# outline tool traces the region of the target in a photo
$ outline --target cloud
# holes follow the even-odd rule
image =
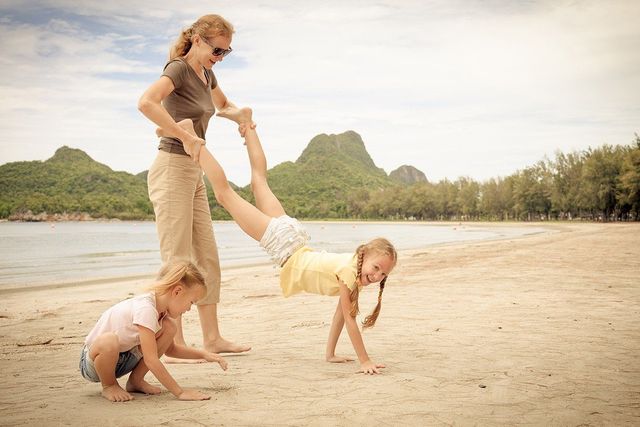
[[[217,11],[235,24],[234,53],[214,68],[222,89],[234,102],[253,106],[271,165],[296,158],[313,135],[354,130],[361,134],[375,162],[388,171],[408,162],[424,171],[431,180],[464,175],[479,179],[509,174],[559,150],[569,151],[607,143],[629,144],[640,123],[640,109],[635,98],[640,91],[640,56],[636,54],[640,33],[634,19],[640,11],[638,2],[554,1],[383,1],[330,1],[319,4],[291,1],[269,3],[250,1],[222,3]],[[136,111],[137,98],[160,73],[170,45],[182,28],[207,11],[196,1],[112,2],[57,0],[28,3],[3,2],[0,39],[2,75],[0,96],[13,100],[0,106],[7,141],[0,149],[0,162],[48,158],[63,143],[84,149],[97,160],[116,168],[136,172],[148,168],[154,155],[153,125]],[[234,125],[215,118],[206,137],[233,181],[242,184],[248,183],[248,168]]]

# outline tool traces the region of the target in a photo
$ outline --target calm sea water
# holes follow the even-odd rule
[[[24,223],[2,222],[0,226],[0,289],[59,283],[78,282],[97,279],[153,274],[160,265],[159,245],[154,222],[79,222],[47,223]],[[545,231],[540,227],[475,227],[471,225],[440,225],[416,223],[335,223],[312,222],[304,224],[312,238],[310,246],[332,252],[352,252],[358,244],[381,235],[391,240],[398,249],[413,249],[444,243],[513,237]],[[238,266],[261,263],[269,264],[270,260],[253,240],[245,235],[234,222],[214,222],[214,227],[222,267]]]

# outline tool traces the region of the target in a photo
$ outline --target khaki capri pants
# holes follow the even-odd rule
[[[220,297],[220,267],[217,247],[213,231],[210,210],[202,171],[189,156],[159,150],[157,156],[148,173],[148,188],[149,196],[154,208],[162,262],[181,261],[193,262],[204,276],[207,288],[207,294],[202,300],[198,301],[198,305],[219,303]]]

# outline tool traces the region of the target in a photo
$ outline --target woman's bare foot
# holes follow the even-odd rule
[[[215,353],[242,353],[251,350],[250,346],[235,344],[222,338],[218,338],[217,340],[207,343],[205,343],[204,347],[207,351]]]
[[[150,395],[156,395],[161,393],[161,389],[159,387],[151,385],[143,379],[142,380],[132,381],[131,376],[126,385],[126,391],[131,393],[136,392],[142,393]]]
[[[126,391],[120,387],[118,383],[105,387],[104,386],[101,395],[112,402],[120,402],[129,401],[134,399],[134,397]]]
[[[220,117],[226,118],[235,122],[239,125],[247,124],[252,123],[252,112],[251,108],[247,107],[240,108],[236,107],[228,107],[224,109],[217,112],[216,115]]]

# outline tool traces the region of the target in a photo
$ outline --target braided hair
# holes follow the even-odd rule
[[[357,273],[356,280],[360,279],[365,254],[371,251],[375,251],[388,256],[392,259],[394,263],[397,261],[397,253],[394,247],[387,239],[381,238],[377,238],[365,244],[361,245],[356,249],[357,258]],[[378,299],[377,304],[371,314],[365,317],[362,323],[364,328],[369,328],[374,326],[380,312],[383,291],[388,277],[386,277],[380,281]],[[355,317],[359,312],[359,306],[358,302],[359,296],[359,288],[357,285],[350,294],[351,304],[350,316]]]

